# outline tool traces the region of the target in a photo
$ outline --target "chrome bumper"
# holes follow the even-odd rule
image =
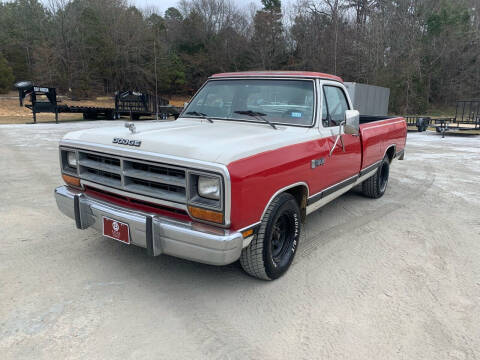
[[[158,215],[129,209],[109,203],[65,186],[55,188],[55,196],[58,207],[62,213],[76,221],[77,228],[82,229],[92,227],[103,233],[103,216],[129,224],[131,244],[146,248],[148,254],[153,256],[164,254],[208,264],[219,265],[226,265],[239,259],[243,245],[243,238],[240,232],[233,232],[206,225],[181,221]],[[196,229],[197,225],[202,230]]]

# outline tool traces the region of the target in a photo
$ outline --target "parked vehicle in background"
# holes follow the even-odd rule
[[[327,74],[311,72],[245,72],[213,75],[196,94],[175,122],[128,124],[128,128],[118,126],[68,133],[60,143],[60,158],[62,175],[66,185],[54,190],[59,210],[74,220],[78,229],[95,228],[107,237],[146,248],[149,255],[166,254],[209,264],[224,265],[238,260],[248,274],[264,280],[276,279],[287,271],[297,251],[302,227],[307,215],[361,183],[365,197],[378,198],[384,195],[388,184],[390,165],[395,158],[403,159],[406,140],[406,122],[402,117],[362,116],[355,110],[341,78]]]

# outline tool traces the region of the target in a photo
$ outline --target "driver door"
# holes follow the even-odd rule
[[[336,82],[323,81],[321,86],[322,90],[322,118],[319,130],[329,152],[333,148],[331,155],[327,154],[321,176],[325,176],[328,180],[325,182],[328,187],[337,184],[358,174],[361,166],[361,146],[360,137],[344,133],[340,134],[341,138],[336,145],[334,145],[340,129],[340,123],[345,120],[345,111],[353,109],[346,95],[346,91],[343,85]]]

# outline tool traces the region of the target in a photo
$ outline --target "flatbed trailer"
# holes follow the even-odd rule
[[[24,105],[32,111],[33,119],[33,123],[36,123],[37,113],[51,113],[55,114],[55,120],[58,124],[58,113],[77,113],[82,114],[84,120],[95,120],[100,118],[109,120],[118,119],[122,116],[128,116],[132,120],[137,120],[143,116],[151,117],[156,115],[157,111],[157,105],[154,97],[151,94],[132,91],[120,91],[115,94],[115,107],[72,106],[64,104],[60,104],[57,95],[56,88],[50,87],[35,86],[30,82],[25,81],[15,84],[19,93],[20,106],[22,106],[26,96],[30,96],[31,104]],[[176,120],[183,109],[181,108],[169,105],[169,101],[159,97],[158,104],[158,111],[160,119],[166,119],[170,116],[174,116]]]
[[[83,119],[96,119],[100,118],[109,119],[113,119],[115,114],[115,108],[103,107],[74,106],[59,104],[59,101],[57,97],[56,88],[50,87],[35,86],[30,82],[21,82],[14,85],[18,88],[20,105],[23,106],[23,102],[26,96],[30,96],[31,104],[24,105],[32,111],[33,119],[33,123],[37,122],[36,115],[38,113],[55,113],[55,122],[58,123],[58,113],[78,113],[83,115]]]
[[[106,119],[113,119],[114,115],[114,109],[112,108],[80,106],[75,106],[61,105],[57,107],[59,113],[82,113],[84,121],[88,119],[94,120],[100,117]]]

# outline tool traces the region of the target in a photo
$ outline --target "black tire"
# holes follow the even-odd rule
[[[95,113],[89,112],[85,112],[87,113],[83,113],[83,119],[86,120],[96,120],[97,118],[97,114]]]
[[[243,250],[240,259],[241,265],[245,272],[254,277],[265,280],[273,280],[278,278],[284,274],[290,266],[294,258],[300,237],[301,229],[301,217],[299,207],[294,197],[290,194],[286,193],[282,193],[275,198],[268,207],[257,232],[248,247]]]
[[[388,183],[390,162],[388,156],[386,155],[383,160],[381,164],[378,168],[376,173],[362,183],[362,193],[367,197],[376,199],[383,196],[387,188]]]

